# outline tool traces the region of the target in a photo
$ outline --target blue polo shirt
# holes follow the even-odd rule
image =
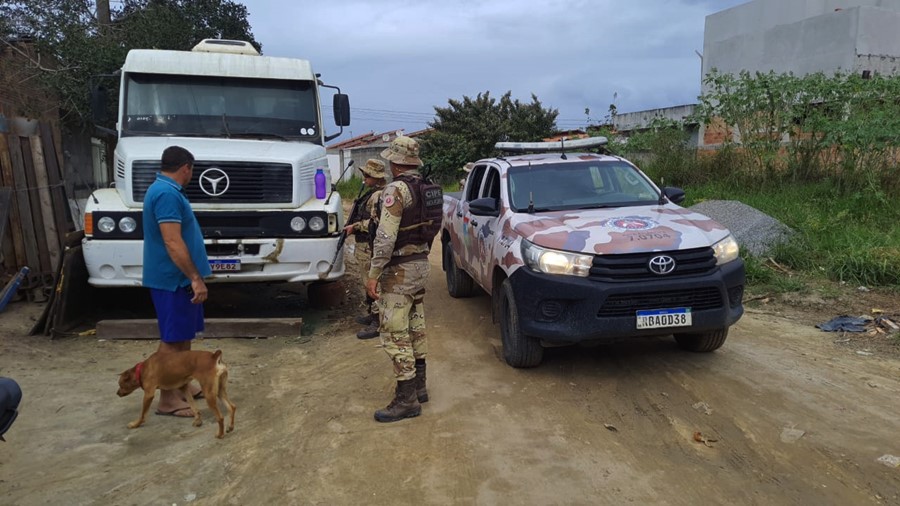
[[[165,247],[159,225],[161,223],[180,223],[182,236],[192,260],[200,275],[205,278],[212,275],[201,230],[188,200],[181,187],[177,182],[159,172],[155,181],[146,192],[143,204],[143,286],[175,292],[177,288],[191,285],[190,281],[171,260]]]

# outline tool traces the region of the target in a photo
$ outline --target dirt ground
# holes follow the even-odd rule
[[[352,316],[359,308],[356,286],[348,282],[348,303],[339,311],[314,312],[299,304],[284,309],[305,318],[304,335],[259,339],[202,340],[197,349],[222,349],[230,369],[229,396],[238,405],[236,431],[217,441],[208,409],[201,404],[205,424],[195,429],[190,420],[151,415],[143,427],[130,431],[125,425],[139,414],[139,397],[116,398],[116,375],[156,349],[155,341],[99,340],[95,337],[57,339],[25,336],[41,306],[17,302],[0,315],[0,375],[16,378],[25,393],[19,416],[0,448],[0,503],[20,505],[55,504],[234,504],[587,504],[817,504],[900,504],[900,470],[877,461],[884,455],[900,456],[900,363],[897,340],[881,336],[853,337],[821,332],[812,325],[839,314],[894,303],[883,310],[900,312],[894,299],[871,300],[854,296],[826,301],[753,300],[721,350],[707,355],[679,351],[671,339],[644,340],[592,347],[550,349],[541,368],[525,370],[510,369],[497,356],[499,329],[492,324],[488,296],[452,300],[448,295],[435,253],[426,304],[429,341],[429,394],[421,417],[390,424],[375,423],[371,414],[390,400],[394,386],[387,357],[374,341],[357,341]],[[708,443],[694,440],[698,431]]]

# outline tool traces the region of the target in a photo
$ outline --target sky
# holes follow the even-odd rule
[[[458,100],[487,92],[497,99],[509,90],[513,98],[528,103],[534,93],[545,108],[558,109],[557,127],[561,130],[582,128],[607,116],[611,103],[621,113],[695,103],[700,87],[705,16],[745,3],[749,0],[331,0],[327,2],[262,0],[235,0],[247,7],[253,34],[267,56],[307,58],[324,83],[337,86],[351,98],[351,124],[333,143],[366,133],[404,130],[408,133],[427,128],[434,115],[434,107],[446,107],[450,99]],[[326,134],[337,133],[331,112],[330,94],[323,94]]]

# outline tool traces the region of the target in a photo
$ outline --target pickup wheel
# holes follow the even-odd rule
[[[444,257],[443,261],[445,268],[448,291],[450,296],[456,298],[462,298],[472,296],[475,290],[474,280],[463,270],[456,266],[452,248],[449,242],[444,245],[443,253]]]
[[[728,334],[728,327],[704,333],[684,334],[673,334],[678,345],[683,349],[694,352],[711,352],[721,347],[724,343]]]
[[[541,363],[544,350],[537,339],[527,336],[522,332],[519,322],[519,315],[511,283],[508,279],[503,281],[500,291],[500,326],[504,359],[508,365],[518,368],[524,368],[535,367]]]

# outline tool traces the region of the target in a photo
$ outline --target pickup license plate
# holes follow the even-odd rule
[[[670,308],[672,309],[641,310],[636,312],[637,324],[636,329],[648,329],[674,327],[692,326],[692,319],[691,308]]]
[[[237,272],[241,270],[241,264],[239,259],[221,259],[217,260],[211,260],[209,261],[212,272]]]

